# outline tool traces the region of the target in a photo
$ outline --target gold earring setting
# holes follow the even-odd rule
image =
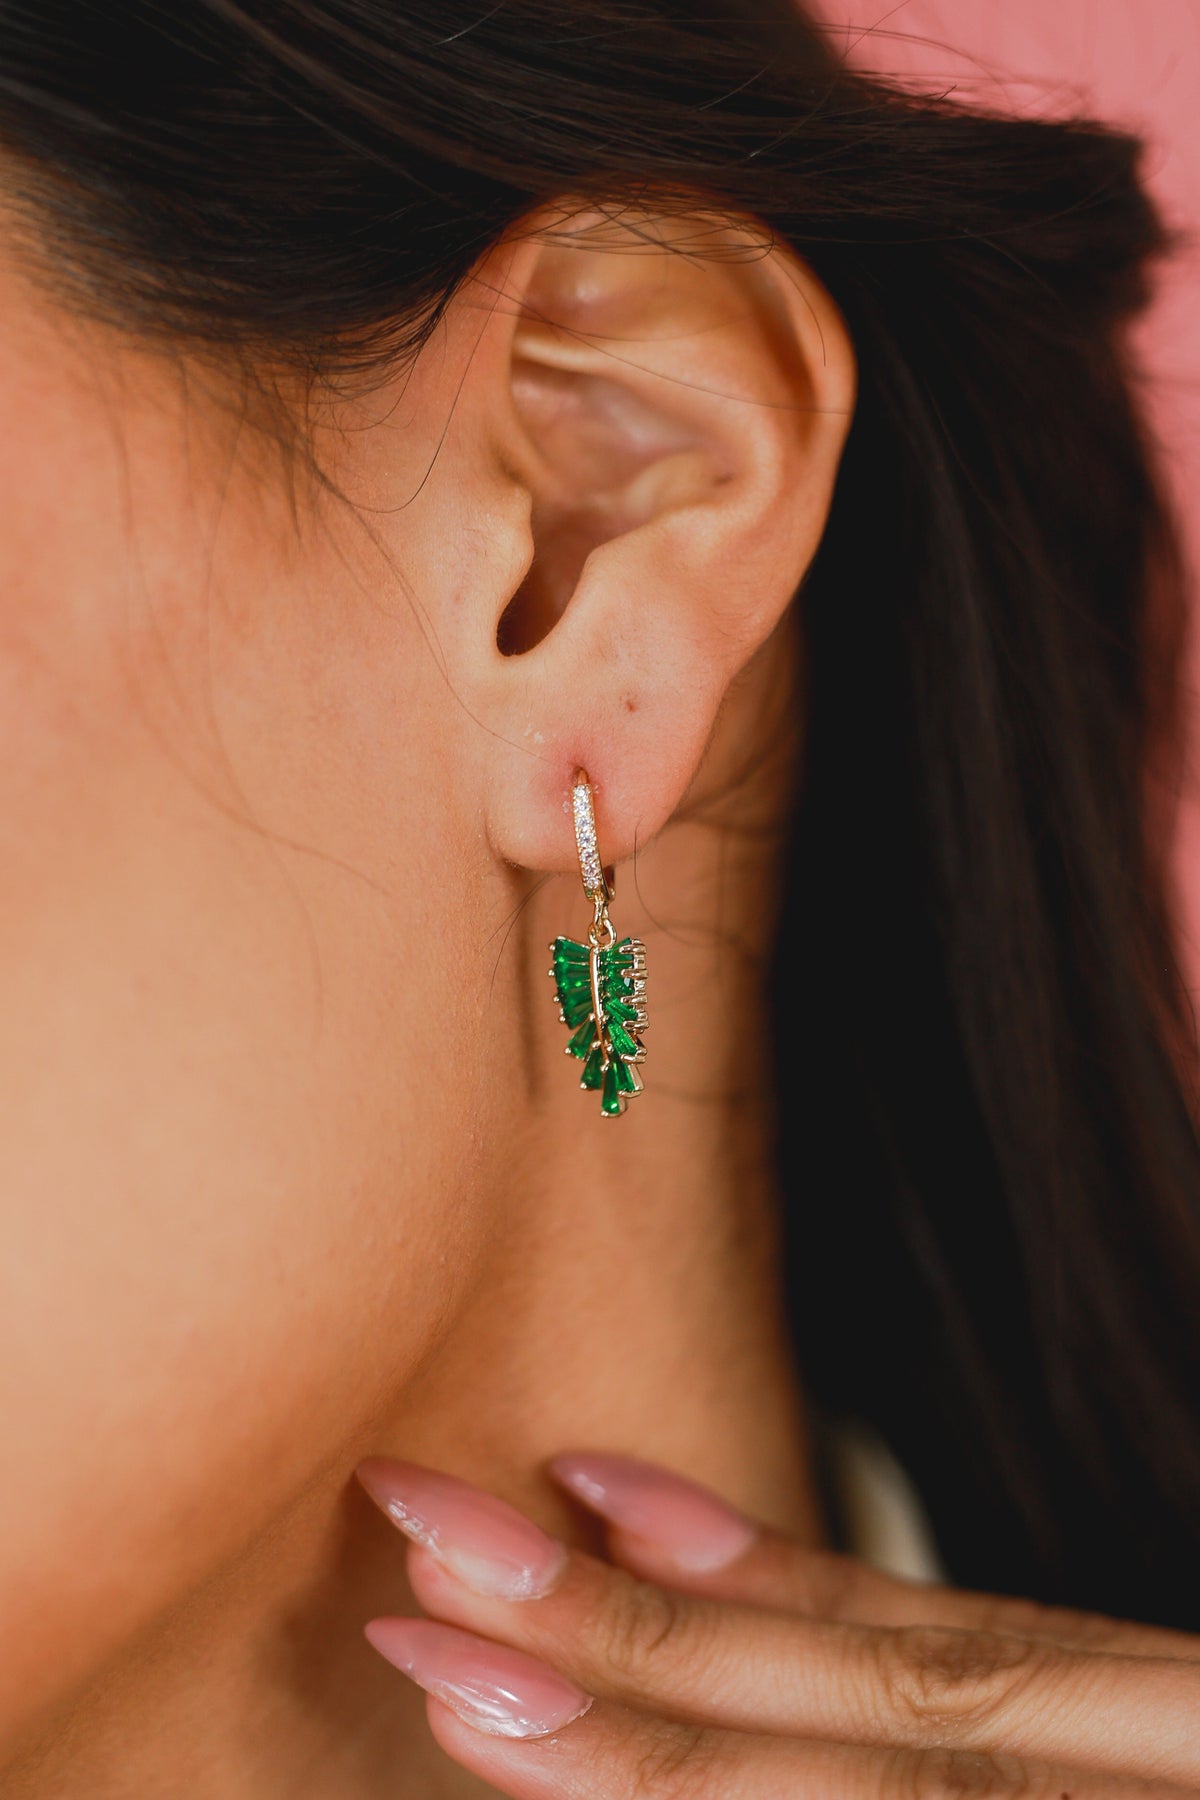
[[[585,771],[577,770],[572,787],[572,810],[581,878],[586,896],[593,906],[593,920],[585,942],[559,935],[550,945],[555,993],[561,1019],[572,1031],[565,1053],[582,1061],[580,1088],[601,1091],[601,1116],[614,1118],[624,1112],[628,1098],[643,1091],[639,1067],[646,1057],[641,1035],[646,1028],[646,952],[642,941],[629,937],[618,939],[608,911],[616,889],[613,870],[604,866],[598,849],[593,790]]]

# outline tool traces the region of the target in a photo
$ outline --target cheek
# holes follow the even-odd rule
[[[26,705],[0,761],[0,828],[6,870],[0,896],[0,1185],[5,1251],[0,1270],[0,1405],[6,1428],[0,1540],[19,1548],[22,1592],[6,1597],[0,1712],[68,1679],[247,1538],[386,1399],[451,1322],[483,1229],[471,1198],[486,1190],[456,1112],[476,1020],[452,999],[463,934],[449,849],[423,837],[424,851],[399,853],[414,828],[363,748],[376,734],[276,641],[269,715],[231,681],[216,694],[231,782],[220,788],[143,711],[87,691],[92,729],[76,729],[68,713]],[[441,880],[426,880],[427,856],[442,864]]]
[[[0,1729],[75,1681],[254,1536],[319,1471],[353,1463],[358,1431],[452,1324],[484,1239],[486,1114],[479,1105],[477,989],[463,979],[464,957],[484,939],[463,821],[422,810],[422,772],[447,787],[439,721],[452,711],[405,601],[382,607],[378,570],[354,570],[319,528],[300,543],[288,496],[241,469],[237,412],[198,416],[164,362],[121,368],[115,351],[40,332],[41,304],[23,314],[0,270],[0,411],[18,423],[0,447],[0,1227],[0,1415],[3,1425]]]

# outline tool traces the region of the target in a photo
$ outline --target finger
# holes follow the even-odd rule
[[[1120,1794],[1180,1800],[1180,1788],[1071,1771],[1041,1768],[1010,1758],[941,1749],[892,1753],[841,1745],[764,1737],[659,1720],[587,1696],[552,1670],[519,1653],[463,1632],[420,1620],[382,1618],[367,1628],[374,1646],[430,1694],[429,1718],[435,1737],[450,1756],[495,1789],[521,1800],[791,1800],[799,1793],[819,1793],[823,1800],[949,1800],[949,1796],[1022,1796],[1024,1800],[1088,1800]]]
[[[853,1623],[900,1626],[927,1624],[1037,1638],[1072,1648],[1200,1662],[1200,1640],[1189,1634],[1018,1598],[993,1595],[892,1576],[846,1554],[804,1548],[765,1528],[749,1551],[729,1566],[704,1572],[681,1566],[671,1549],[613,1528],[606,1533],[606,1547],[613,1561],[640,1577],[708,1597]]]
[[[420,1604],[438,1619],[513,1645],[565,1672],[585,1690],[621,1704],[723,1729],[915,1749],[933,1745],[1139,1774],[1200,1785],[1200,1665],[1093,1654],[1033,1640],[938,1626],[891,1628],[812,1620],[671,1591],[577,1553],[568,1556],[552,1593],[515,1603],[474,1593],[436,1553],[415,1546],[409,1556],[409,1579]]]
[[[487,1739],[448,1707],[432,1701],[428,1717],[435,1737],[448,1755],[512,1800],[799,1800],[802,1795],[835,1800],[1061,1800],[1195,1800],[1192,1791],[1173,1785],[1063,1769],[1039,1768],[1012,1758],[941,1749],[887,1752],[827,1743],[765,1738],[650,1719],[599,1703],[587,1716],[555,1738],[519,1741]]]
[[[735,1729],[906,1747],[939,1744],[1200,1781],[1200,1664],[1084,1653],[1041,1641],[945,1627],[879,1627],[810,1619],[673,1591],[559,1546],[514,1509],[449,1477],[400,1463],[376,1461],[360,1470],[365,1486],[417,1545],[410,1554],[409,1577],[421,1605],[448,1623],[518,1646],[569,1674],[591,1693],[678,1717]]]
[[[1123,1623],[1098,1615],[942,1587],[889,1576],[852,1557],[811,1549],[768,1529],[759,1528],[705,1488],[657,1466],[609,1454],[585,1453],[554,1458],[549,1471],[577,1500],[606,1521],[612,1558],[639,1576],[709,1597],[855,1623],[888,1625],[931,1624],[1043,1639],[1087,1649],[1200,1661],[1200,1640],[1178,1631]]]

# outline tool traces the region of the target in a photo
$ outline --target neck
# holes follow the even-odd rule
[[[647,1090],[618,1122],[600,1120],[597,1096],[579,1092],[545,974],[549,938],[587,923],[577,884],[552,880],[521,905],[498,971],[494,1003],[528,1008],[531,1100],[492,1161],[494,1235],[468,1290],[419,1369],[322,1451],[306,1490],[228,1565],[167,1611],[52,1728],[4,1787],[9,1800],[95,1800],[174,1791],[182,1763],[195,1800],[269,1800],[302,1792],[320,1800],[368,1800],[401,1787],[410,1800],[450,1800],[482,1791],[431,1746],[419,1698],[362,1644],[361,1623],[377,1613],[410,1609],[401,1541],[349,1479],[361,1454],[390,1452],[461,1474],[511,1498],[552,1530],[586,1545],[587,1529],[540,1473],[549,1454],[577,1446],[645,1454],[706,1481],[749,1510],[811,1540],[819,1534],[776,1285],[775,1206],[760,1000],[763,886],[755,840],[694,823],[674,826],[625,882],[613,910],[619,929],[645,937],[650,957]],[[442,1253],[455,1255],[452,1218]]]
[[[501,1178],[498,1211],[504,1222],[484,1279],[418,1394],[410,1389],[400,1436],[429,1462],[458,1467],[495,1485],[522,1484],[512,1497],[555,1510],[553,1494],[532,1472],[553,1452],[584,1444],[656,1457],[724,1490],[736,1502],[793,1527],[810,1517],[794,1386],[781,1323],[769,1106],[760,1068],[761,1022],[753,1016],[751,970],[735,980],[711,943],[691,942],[650,926],[632,897],[614,909],[622,931],[645,932],[650,953],[647,1087],[618,1122],[600,1118],[597,1095],[578,1091],[578,1064],[568,1059],[544,970],[554,923],[562,930],[581,903],[555,896],[530,908],[528,963],[544,983],[546,1051],[536,1076],[545,1107],[515,1135]]]

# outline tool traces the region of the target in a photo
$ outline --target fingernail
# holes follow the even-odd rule
[[[550,1734],[579,1718],[592,1706],[592,1698],[560,1674],[521,1652],[486,1641],[463,1631],[424,1620],[385,1618],[372,1621],[365,1628],[365,1636],[386,1659],[474,1727],[489,1734],[509,1738],[532,1738]]]
[[[608,1453],[560,1455],[550,1465],[557,1479],[590,1508],[621,1529],[646,1540],[668,1556],[682,1570],[699,1574],[719,1570],[745,1553],[759,1533],[753,1523],[709,1491],[672,1472],[629,1458]]]
[[[357,1477],[374,1500],[409,1538],[431,1551],[466,1585],[481,1596],[511,1600],[537,1599],[553,1590],[565,1567],[566,1550],[510,1505],[451,1476],[389,1459],[371,1457],[357,1468]]]

